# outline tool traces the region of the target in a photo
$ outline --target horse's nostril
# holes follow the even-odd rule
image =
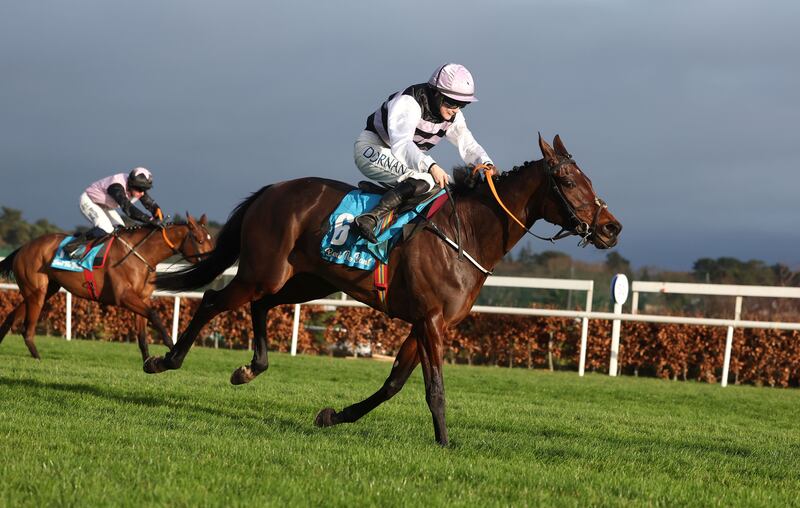
[[[614,237],[618,235],[621,230],[621,226],[618,223],[612,222],[605,224],[602,228],[603,232],[610,237]]]

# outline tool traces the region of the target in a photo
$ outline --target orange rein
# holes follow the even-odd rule
[[[497,174],[496,170],[493,167],[486,164],[478,164],[473,169],[473,174],[477,173],[482,169],[492,193],[498,203],[506,213],[524,229],[526,232],[528,228],[518,219],[514,215],[504,204],[498,194],[494,185],[492,177]]]
[[[176,250],[176,249],[175,245],[171,242],[166,233],[166,229],[165,228],[161,228],[162,235],[167,245],[174,251]],[[160,208],[158,208],[156,212],[156,216],[159,220],[163,221],[163,214]]]

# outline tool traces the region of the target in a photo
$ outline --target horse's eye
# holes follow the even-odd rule
[[[569,179],[565,179],[564,182],[564,186],[567,188],[571,189],[576,187],[576,184],[574,180]]]

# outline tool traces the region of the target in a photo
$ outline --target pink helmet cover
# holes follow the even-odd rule
[[[476,102],[474,81],[470,72],[462,65],[453,63],[449,63],[438,67],[429,80],[428,84],[434,87],[446,96],[461,102]]]

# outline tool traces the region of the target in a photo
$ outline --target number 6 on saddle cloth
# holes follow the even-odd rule
[[[329,218],[329,227],[321,242],[321,257],[326,261],[366,270],[374,270],[376,262],[388,263],[390,250],[399,242],[405,225],[423,215],[425,208],[430,207],[428,213],[424,214],[425,218],[432,216],[441,206],[447,198],[444,189],[438,191],[411,208],[398,214],[395,218],[393,213],[386,216],[380,223],[380,232],[377,236],[378,242],[372,245],[359,235],[356,228],[351,227],[355,217],[373,208],[380,201],[380,195],[354,190],[346,195]]]

